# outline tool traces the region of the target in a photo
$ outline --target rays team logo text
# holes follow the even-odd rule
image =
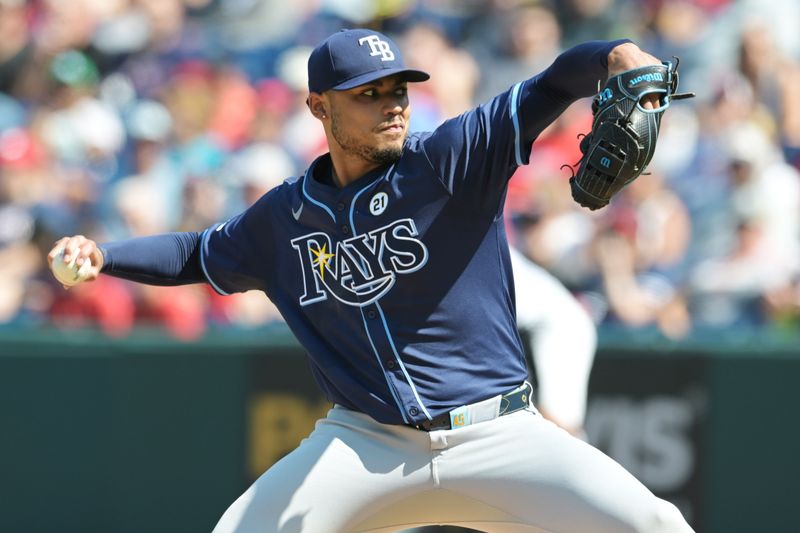
[[[326,300],[330,294],[344,304],[361,307],[373,303],[389,291],[396,282],[397,276],[415,272],[427,263],[428,251],[424,244],[416,238],[418,234],[413,219],[401,219],[378,229],[334,243],[325,232],[314,232],[292,240],[291,245],[298,252],[305,290],[298,303],[304,306]]]

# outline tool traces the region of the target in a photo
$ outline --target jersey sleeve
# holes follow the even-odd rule
[[[199,265],[199,249],[200,235],[195,232],[182,232],[142,237],[106,243],[99,246],[104,258],[102,272],[111,276],[147,284],[169,286],[203,282],[204,278]]]
[[[517,167],[528,163],[533,140],[573,102],[596,93],[598,84],[607,77],[607,56],[613,48],[627,40],[615,41],[594,41],[581,44],[564,52],[543,72],[529,79],[520,82],[477,108],[445,122],[423,141],[423,150],[438,176],[451,193],[456,194],[464,187],[483,193],[487,188],[502,188]]]
[[[207,229],[201,234],[200,247],[200,262],[203,273],[209,284],[219,293],[224,295],[251,290],[265,290],[273,271],[271,259],[274,255],[273,224],[269,207],[275,191],[274,189],[245,211],[221,223]]]

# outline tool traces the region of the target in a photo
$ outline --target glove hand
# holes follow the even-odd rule
[[[632,43],[624,43],[615,47],[608,55],[608,79],[627,71],[646,66],[653,65],[662,65],[661,61],[652,55],[643,51],[636,45]]]
[[[661,61],[654,56],[641,50],[638,46],[632,43],[624,43],[615,47],[608,55],[608,79],[630,70],[651,65],[662,65]],[[659,97],[655,94],[648,94],[642,98],[641,105],[646,109],[651,110],[657,108],[659,104]]]
[[[581,141],[580,148],[583,155],[570,181],[573,199],[581,205],[592,210],[598,209],[608,204],[612,196],[643,173],[654,153],[662,115],[672,100],[694,96],[676,94],[678,81],[677,72],[678,61],[661,63],[656,59],[630,43],[617,46],[609,55],[609,71],[611,75],[602,90],[594,97],[592,105],[594,118],[591,130]]]

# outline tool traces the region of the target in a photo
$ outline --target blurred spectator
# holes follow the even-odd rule
[[[691,224],[687,210],[677,195],[665,187],[662,175],[657,170],[648,175],[642,176],[626,188],[605,214],[606,220],[592,245],[601,278],[602,294],[597,296],[602,304],[600,310],[607,309],[604,321],[630,328],[654,326],[668,338],[682,338],[690,332],[691,320],[683,292],[686,263],[686,253],[691,235]]]
[[[751,85],[754,91],[756,100],[764,104],[770,113],[778,122],[778,134],[781,145],[790,161],[800,169],[800,102],[796,97],[796,89],[800,83],[800,63],[788,57],[776,46],[771,25],[765,21],[757,20],[748,23],[742,33],[739,54],[739,69]]]
[[[707,79],[707,66],[703,64],[708,60],[704,55],[704,42],[715,39],[713,22],[719,17],[719,5],[727,3],[727,0],[716,1],[690,0],[655,0],[647,2],[648,25],[642,38],[644,46],[662,60],[672,60],[673,56],[680,58],[680,77],[692,87],[705,82],[697,79],[701,76]]]
[[[145,285],[134,293],[136,300],[136,320],[139,324],[151,327],[155,326],[164,328],[176,338],[188,341],[197,339],[205,333],[207,326],[206,314],[208,295],[208,289],[202,286],[157,287]]]
[[[275,78],[269,78],[260,81],[256,86],[257,101],[256,106],[256,114],[251,125],[252,129],[250,135],[254,141],[281,142],[287,118],[295,110],[296,98],[292,89],[279,79]]]
[[[290,156],[281,146],[266,142],[252,144],[235,155],[230,160],[230,167],[231,181],[241,193],[241,200],[234,210],[238,211],[251,205],[269,190],[279,185],[288,178],[298,174],[296,166]]]
[[[431,24],[416,24],[406,31],[403,38],[404,56],[409,67],[436,73],[429,81],[409,86],[409,91],[415,110],[410,127],[412,131],[430,131],[436,127],[445,119],[453,117],[476,105],[474,96],[479,77],[478,65],[468,52],[454,47],[450,44],[441,30]]]
[[[125,187],[124,183],[143,183],[152,189],[151,194],[156,198],[155,206],[170,206],[159,210],[159,216],[164,218],[160,224],[166,230],[174,229],[180,221],[184,182],[184,176],[180,163],[171,153],[173,121],[169,111],[158,101],[143,99],[131,103],[126,107],[124,116],[128,135],[128,160],[124,170],[130,173],[107,188],[108,196],[105,200],[106,205],[119,204],[119,189]],[[130,236],[131,229],[124,210],[111,208],[105,213],[107,230],[113,238],[122,238]]]
[[[135,316],[138,322],[145,325],[161,325],[178,338],[189,340],[199,336],[206,330],[206,321],[207,291],[201,286],[154,287],[132,283],[126,285],[126,290],[131,294],[136,306]],[[138,237],[169,231],[168,213],[172,207],[158,193],[156,185],[153,180],[148,180],[141,177],[129,177],[119,182],[115,188],[115,199],[116,209],[121,215],[126,234],[132,237]]]
[[[691,282],[691,288],[694,298],[693,307],[695,319],[701,326],[720,328],[754,327],[763,325],[765,318],[762,307],[762,295],[775,291],[788,283],[784,265],[777,262],[775,257],[769,255],[765,241],[763,226],[756,220],[742,219],[737,227],[736,239],[729,254],[723,257],[707,259],[699,263],[694,270]]]
[[[603,294],[593,299],[592,303],[597,319],[602,313],[602,320],[606,324],[636,329],[654,326],[667,337],[677,339],[685,337],[690,330],[691,320],[684,297],[679,290],[664,277],[652,272],[638,272],[635,266],[634,248],[631,242],[620,234],[608,233],[599,237],[596,242],[596,256],[601,275]]]
[[[3,38],[0,42],[0,91],[7,93],[14,93],[16,84],[27,63],[31,60],[34,50],[29,19],[33,8],[25,2],[17,1],[2,1],[0,5],[0,34]]]
[[[750,123],[741,123],[732,128],[724,137],[725,153],[729,161],[727,174],[730,185],[727,204],[727,220],[717,231],[727,230],[730,235],[725,253],[701,260],[695,268],[692,279],[693,306],[699,324],[717,327],[730,327],[739,325],[762,326],[766,319],[761,300],[768,294],[790,285],[800,266],[800,174],[784,161],[779,150],[762,129]]]
[[[30,213],[23,207],[10,204],[0,204],[0,277],[3,281],[0,293],[0,324],[5,324],[13,322],[22,314],[25,302],[27,282],[39,271],[43,268],[42,257],[38,248],[31,241],[34,230],[34,220]]]
[[[68,164],[82,164],[98,180],[109,180],[116,170],[116,159],[125,141],[123,124],[119,116],[111,106],[97,98],[97,87],[99,76],[95,64],[85,55],[73,49],[56,55],[50,67],[52,75],[59,85],[51,101],[53,106],[42,119],[42,135],[55,157]]]
[[[626,203],[635,218],[635,232],[636,268],[657,271],[678,280],[684,273],[686,253],[692,233],[691,223],[687,209],[680,198],[668,188],[663,175],[656,165],[651,165],[646,174],[632,183],[624,190],[612,209],[619,209],[620,204]]]
[[[308,164],[327,150],[326,140],[322,126],[308,111],[305,102],[308,95],[307,90],[307,62],[312,48],[305,46],[297,46],[283,52],[278,59],[276,74],[281,81],[292,93],[294,104],[284,123],[283,144],[298,161]]]
[[[300,27],[310,16],[313,21],[313,10],[318,7],[318,2],[309,0],[297,0],[290,2],[278,0],[243,1],[239,0],[216,1],[215,17],[219,22],[219,45],[223,51],[228,52],[228,61],[237,66],[250,80],[257,80],[274,75],[277,61],[283,51],[297,44],[313,45],[324,36]]]
[[[110,277],[104,277],[91,284],[82,284],[66,290],[55,290],[49,313],[50,318],[55,326],[63,329],[84,328],[98,328],[109,336],[123,336],[129,334],[135,323],[136,317],[135,303],[130,291],[124,282]]]
[[[543,4],[525,4],[499,11],[485,23],[486,30],[470,40],[467,44],[478,62],[482,74],[476,96],[477,102],[482,102],[507,89],[522,79],[532,76],[548,66],[561,50],[561,29],[552,10]]]
[[[735,218],[756,221],[762,229],[764,245],[769,255],[788,268],[797,268],[800,260],[800,172],[785,162],[777,146],[762,129],[752,124],[743,123],[730,130],[726,136],[726,153],[729,159],[730,197],[730,207]]]
[[[243,76],[236,72],[223,70],[217,75],[215,93],[216,104],[209,123],[209,129],[227,150],[233,150],[247,143],[252,125],[257,109],[258,96],[256,91]]]
[[[590,244],[596,231],[595,217],[584,210],[577,209],[571,197],[569,185],[566,179],[559,177],[542,181],[538,183],[530,210],[515,216],[519,228],[518,245],[524,254],[553,274],[573,291],[585,287],[586,281],[595,272],[589,251]]]
[[[564,30],[564,38],[565,46],[571,46],[587,40],[600,39],[613,39],[623,37],[636,37],[630,31],[637,29],[637,15],[640,21],[642,12],[635,9],[630,0],[562,0],[553,3],[556,7],[560,23]]]
[[[668,113],[663,116],[659,133],[658,143],[651,165],[663,172],[665,179],[673,186],[678,177],[693,174],[692,165],[697,154],[701,126],[696,109],[681,102],[681,105],[671,106]]]

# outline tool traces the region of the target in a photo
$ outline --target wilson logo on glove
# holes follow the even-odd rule
[[[649,82],[658,81],[663,82],[664,78],[661,73],[655,72],[657,73],[645,74],[637,77],[633,79],[628,82],[628,87],[633,87],[642,82]]]

